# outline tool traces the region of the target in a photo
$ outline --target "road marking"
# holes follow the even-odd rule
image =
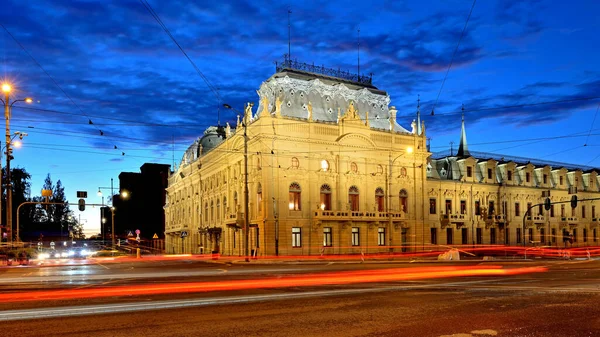
[[[110,268],[102,264],[98,263],[95,264],[99,266],[100,266],[106,269],[110,269]]]

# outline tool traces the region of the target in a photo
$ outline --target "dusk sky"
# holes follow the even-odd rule
[[[477,1],[453,59],[453,55],[473,4],[472,0],[368,1],[296,1],[292,2],[147,0],[158,16],[213,88],[219,88],[221,101],[140,1],[4,0],[0,10],[0,75],[17,90],[15,98],[34,97],[34,104],[17,103],[13,109],[10,131],[28,132],[21,149],[15,149],[13,167],[24,167],[32,176],[32,195],[39,195],[45,177],[49,172],[54,182],[61,180],[77,217],[77,190],[88,191],[88,203],[101,203],[97,187],[110,187],[111,177],[118,191],[118,174],[123,171],[136,172],[145,161],[178,165],[185,150],[209,125],[217,125],[219,106],[226,102],[242,112],[245,101],[258,102],[257,88],[276,71],[274,61],[281,61],[288,50],[288,5],[291,10],[291,54],[299,61],[357,72],[357,32],[360,28],[360,74],[373,73],[373,84],[391,95],[391,104],[398,108],[398,122],[408,130],[415,116],[418,94],[432,152],[449,150],[451,140],[458,148],[462,103],[464,107],[469,149],[600,167],[600,120],[596,120],[600,99],[599,1]],[[99,233],[99,209],[89,208],[81,214],[87,235]],[[233,111],[220,109],[221,123],[236,120]],[[443,87],[442,83],[452,58],[453,62]],[[434,117],[430,114],[437,98]]]

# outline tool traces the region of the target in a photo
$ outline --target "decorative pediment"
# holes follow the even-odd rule
[[[438,196],[438,190],[437,190],[433,188],[432,189],[428,191],[428,195],[431,196]]]

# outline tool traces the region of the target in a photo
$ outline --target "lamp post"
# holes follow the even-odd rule
[[[13,134],[13,135],[10,139],[12,144],[13,142],[12,142],[18,135],[20,140],[22,140],[24,136],[28,136],[28,134],[23,132],[18,131]],[[7,160],[7,181],[11,181],[10,164],[10,160],[12,160],[12,158],[8,157]],[[20,241],[20,237],[19,232],[20,229],[18,223],[18,215],[19,213],[17,211],[17,219],[16,234],[15,239],[18,243]],[[14,142],[14,146],[18,148],[21,147],[21,143],[17,141],[15,142]],[[7,210],[12,208],[12,188],[10,188],[11,196],[11,205],[9,209],[7,206]],[[11,222],[6,222],[12,224],[12,212],[11,215]],[[12,147],[9,152],[12,153]],[[11,240],[12,238],[12,233],[11,235]],[[12,230],[12,225],[11,228]]]
[[[7,225],[10,231],[10,235],[7,236],[7,242],[13,243],[12,242],[12,190],[10,166],[12,151],[11,144],[12,140],[10,132],[10,112],[13,105],[18,102],[22,101],[28,103],[32,102],[32,98],[18,99],[10,102],[10,93],[12,90],[12,86],[5,82],[2,86],[2,91],[5,93],[4,100],[0,99],[4,105],[4,109],[6,124],[6,180],[6,219]]]
[[[245,248],[245,261],[249,263],[249,223],[248,204],[249,200],[248,183],[248,165],[247,154],[248,150],[247,145],[247,123],[246,116],[244,116],[242,124],[244,128],[244,170],[245,168],[244,177],[244,196],[245,200],[244,205],[244,214]],[[223,104],[224,107],[238,113],[240,113],[228,104]]]
[[[388,233],[390,245],[390,253],[392,250],[392,215],[391,211],[392,199],[391,201],[392,195],[391,191],[392,189],[392,179],[393,165],[396,160],[408,153],[413,153],[413,147],[407,147],[404,152],[392,160],[391,155],[391,150],[389,154],[388,177],[387,181],[388,195],[387,201],[388,207],[388,221],[389,219],[388,227],[389,235]]]

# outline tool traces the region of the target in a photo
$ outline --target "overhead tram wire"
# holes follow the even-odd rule
[[[218,91],[210,82],[202,72],[196,65],[181,46],[170,32],[166,26],[162,21],[158,15],[153,9],[151,5],[145,0],[138,0],[146,9],[152,16],[171,39],[177,46],[184,55],[188,60],[198,74],[203,80],[207,86],[213,93],[217,99],[218,103],[220,104],[222,100]]]
[[[434,111],[437,104],[446,80],[454,59],[457,51],[459,47],[465,32],[472,13],[476,3],[476,0],[473,0],[473,3],[468,16],[466,20],[458,42],[456,47],[454,51],[446,72],[444,78],[437,96],[433,106],[432,108],[431,115],[434,115]]]
[[[589,139],[589,137],[592,131],[593,127],[594,124],[598,113],[598,111],[600,108],[600,103],[599,103],[595,112],[593,121],[591,125],[590,124],[590,129],[588,135],[584,144],[584,146],[585,146],[589,145],[587,143]]]
[[[81,113],[83,115],[87,117],[89,121],[89,125],[93,125],[93,127],[101,134],[99,135],[104,135],[104,133],[98,126],[94,125],[91,119],[71,97],[45,69],[27,50],[14,36],[1,22],[0,25],[7,33],[20,47],[31,59],[35,63],[51,80],[62,92],[70,101]]]

